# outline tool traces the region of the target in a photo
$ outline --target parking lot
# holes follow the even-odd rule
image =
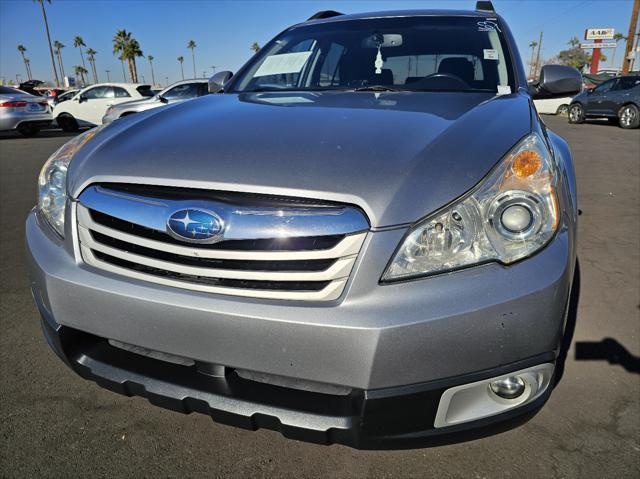
[[[36,200],[36,179],[42,163],[71,136],[52,129],[31,140],[11,134],[1,134],[0,149],[0,477],[148,476],[189,477],[204,475],[208,477],[488,477],[638,477],[640,473],[640,378],[637,359],[640,355],[640,130],[625,130],[603,123],[568,125],[566,118],[544,117],[550,127],[568,140],[574,154],[581,214],[579,226],[580,295],[574,334],[563,377],[545,408],[524,426],[498,435],[470,442],[434,448],[399,451],[359,451],[341,446],[326,447],[286,440],[276,432],[262,430],[253,432],[216,424],[203,414],[186,416],[150,405],[145,399],[118,396],[74,375],[49,349],[40,331],[39,318],[29,291],[24,254],[24,219]]]

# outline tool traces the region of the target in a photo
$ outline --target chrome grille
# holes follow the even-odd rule
[[[368,230],[368,222],[359,208],[343,205],[320,205],[289,203],[281,198],[265,206],[257,197],[250,197],[255,205],[243,203],[239,205],[202,196],[185,195],[186,199],[180,199],[179,188],[169,196],[155,197],[145,191],[144,195],[91,185],[80,196],[76,211],[78,225],[77,234],[83,261],[94,267],[133,278],[191,290],[256,298],[325,301],[337,299],[343,291]],[[165,224],[172,211],[188,207],[206,208],[223,216],[229,225],[221,241],[213,244],[196,244],[183,242],[167,234]]]

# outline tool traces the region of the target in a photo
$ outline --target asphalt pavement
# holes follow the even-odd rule
[[[151,406],[145,399],[118,396],[76,376],[50,351],[41,334],[38,315],[31,298],[24,254],[24,219],[36,200],[36,179],[44,160],[71,136],[57,131],[44,132],[38,138],[24,139],[12,134],[0,134],[0,477],[10,477],[307,477],[574,478],[640,478],[640,284],[640,130],[628,131],[603,123],[568,125],[565,118],[544,117],[550,127],[569,141],[574,155],[578,184],[579,206],[582,211],[579,224],[580,295],[575,331],[562,380],[541,412],[528,423],[516,429],[479,440],[435,448],[398,451],[359,451],[341,446],[321,446],[284,439],[279,433],[263,430],[252,432],[214,423],[208,416],[193,414],[188,416]]]

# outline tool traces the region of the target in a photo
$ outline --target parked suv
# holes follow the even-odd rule
[[[130,101],[111,106],[106,112],[102,120],[103,124],[108,123],[125,116],[170,104],[196,98],[209,93],[207,79],[195,79],[191,80],[184,80],[171,85],[154,96],[150,98],[146,97],[142,99]]]
[[[640,124],[640,76],[624,76],[611,79],[602,83],[592,90],[587,90],[573,99],[569,109],[569,123],[583,123],[588,118],[606,118],[613,122],[618,123],[620,127],[627,129],[639,128]]]
[[[59,127],[66,131],[76,131],[82,126],[91,126],[100,125],[107,110],[114,105],[128,101],[149,98],[154,95],[149,85],[128,83],[103,83],[89,86],[81,90],[71,99],[58,104],[54,107],[53,115]]]
[[[410,11],[348,15],[324,11],[278,35],[234,75],[221,71],[210,80],[212,95],[127,117],[77,136],[46,161],[39,179],[39,202],[26,221],[32,287],[46,339],[59,357],[78,374],[118,393],[147,397],[154,404],[183,412],[200,411],[220,422],[251,429],[272,428],[291,438],[368,448],[408,446],[458,440],[465,431],[480,430],[484,434],[520,423],[544,405],[554,385],[574,272],[577,207],[572,159],[567,143],[545,127],[532,105],[532,97],[570,96],[580,90],[581,74],[568,66],[544,66],[531,95],[512,33],[488,2],[479,2],[477,11]]]

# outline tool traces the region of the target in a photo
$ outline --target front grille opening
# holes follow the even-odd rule
[[[210,249],[248,251],[311,251],[331,249],[343,239],[346,235],[329,235],[325,236],[292,238],[257,239],[251,240],[228,240],[213,244],[198,244],[197,248]],[[90,215],[94,222],[109,228],[144,238],[171,244],[194,246],[195,245],[177,240],[165,233],[128,222],[106,214],[90,209]]]
[[[331,281],[268,281],[213,278],[186,274],[169,271],[127,261],[95,250],[91,250],[92,254],[99,260],[110,264],[142,273],[164,278],[197,284],[212,286],[256,290],[261,290],[270,291],[274,290],[287,291],[320,291],[330,284]]]
[[[102,244],[132,253],[152,258],[182,265],[230,270],[267,271],[292,272],[317,272],[324,271],[334,264],[338,259],[300,260],[270,261],[260,260],[235,260],[202,258],[181,255],[145,247],[120,240],[91,230],[92,238]]]

